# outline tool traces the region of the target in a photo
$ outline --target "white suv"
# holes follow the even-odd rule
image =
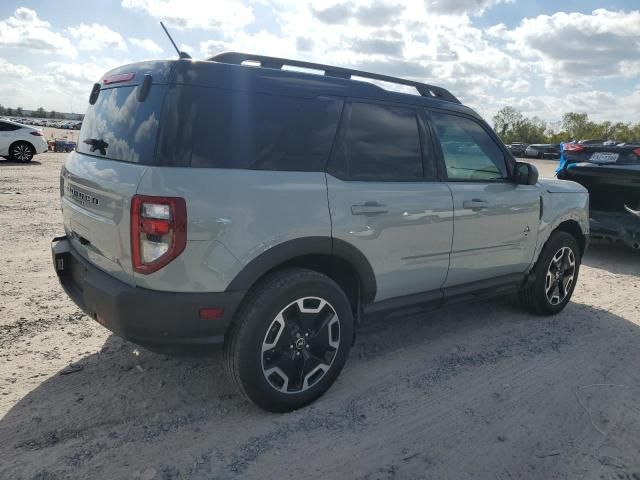
[[[47,142],[41,130],[7,120],[0,119],[0,155],[10,160],[25,163],[31,161],[34,155],[48,151]]]

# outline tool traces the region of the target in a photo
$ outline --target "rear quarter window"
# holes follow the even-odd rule
[[[325,97],[302,98],[232,90],[186,86],[174,86],[167,97],[166,122],[162,127],[159,164],[176,165],[183,161],[192,167],[292,171],[323,171],[333,142],[343,101]]]

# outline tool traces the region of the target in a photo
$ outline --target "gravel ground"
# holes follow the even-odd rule
[[[222,372],[219,350],[201,358],[175,358],[154,354],[114,336],[79,312],[58,286],[50,264],[49,239],[61,231],[58,197],[58,174],[64,154],[42,154],[27,166],[0,162],[0,474],[1,479],[121,478],[146,479],[323,478],[344,479],[509,479],[640,479],[640,253],[604,244],[592,245],[586,256],[572,303],[555,318],[538,318],[522,312],[510,297],[364,325],[345,369],[333,388],[315,404],[288,415],[266,414],[240,398]],[[538,162],[543,174],[551,174],[554,162]]]

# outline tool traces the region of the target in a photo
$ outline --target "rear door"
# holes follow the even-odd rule
[[[60,182],[64,228],[75,250],[85,258],[103,270],[130,284],[134,284],[131,261],[130,218],[131,198],[135,195],[138,185],[148,166],[153,164],[158,124],[165,92],[165,85],[153,85],[143,102],[138,99],[139,79],[133,79],[107,88],[103,87],[94,105],[90,105],[84,119],[76,151],[70,154],[62,169]]]
[[[505,152],[499,145],[498,141],[482,124],[472,117],[435,111],[430,111],[429,115],[438,139],[448,185],[453,195],[454,213],[454,232],[449,271],[444,287],[459,285],[526,271],[533,257],[536,246],[540,207],[540,190],[538,186],[517,185],[511,180]]]
[[[451,192],[445,184],[437,181],[436,166],[430,132],[415,108],[354,100],[347,102],[331,157],[327,176],[328,192],[333,236],[354,245],[367,257],[375,273],[377,284],[376,301],[439,289],[446,278],[453,231]]]

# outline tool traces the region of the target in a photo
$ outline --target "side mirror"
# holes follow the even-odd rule
[[[517,184],[524,185],[534,185],[537,183],[539,176],[538,169],[532,164],[524,162],[516,162],[515,166],[514,175],[514,179]]]

